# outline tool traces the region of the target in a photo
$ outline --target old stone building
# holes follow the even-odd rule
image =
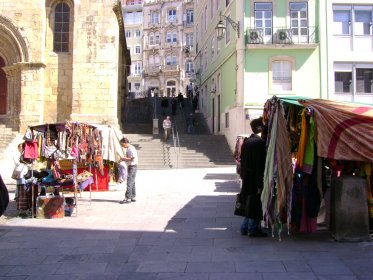
[[[180,92],[186,95],[186,87],[190,85],[191,80],[194,75],[193,65],[194,55],[193,47],[194,9],[194,2],[191,0],[169,0],[165,1],[153,0],[146,0],[143,5],[143,61],[144,85],[146,92],[154,91],[158,92],[159,96],[175,96]]]
[[[43,123],[63,122],[67,119],[91,123],[105,123],[120,125],[123,114],[127,88],[127,73],[131,63],[125,40],[121,2],[113,0],[16,0],[1,0],[0,5],[0,123],[20,132],[24,131],[27,126]]]

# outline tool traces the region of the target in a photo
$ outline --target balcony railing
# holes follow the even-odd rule
[[[246,40],[247,44],[309,44],[314,44],[318,43],[318,28],[316,27],[289,28],[286,27],[278,27],[271,29],[267,30],[260,28],[247,28],[246,35]],[[271,33],[267,31],[272,31]]]
[[[165,71],[178,71],[179,69],[179,65],[175,64],[176,65],[165,65],[164,68]]]
[[[194,22],[187,21],[183,21],[183,26],[186,27],[193,27],[194,26]]]

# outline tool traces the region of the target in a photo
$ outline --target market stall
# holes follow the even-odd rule
[[[264,188],[261,196],[263,212],[267,223],[281,235],[283,225],[287,224],[288,231],[292,229],[307,233],[313,233],[317,227],[317,217],[324,201],[326,192],[332,188],[332,183],[345,176],[353,176],[354,185],[359,178],[363,181],[369,201],[372,202],[372,176],[371,172],[373,157],[373,107],[368,105],[339,102],[317,99],[291,98],[280,98],[274,97],[267,101],[264,107],[263,119],[268,126],[266,167],[264,177]],[[361,198],[367,207],[366,215],[373,219],[373,205],[370,205],[368,214],[368,200],[364,200],[365,190],[363,190]],[[354,208],[350,209],[350,213],[356,210],[356,204]],[[355,219],[361,219],[361,215],[359,214]],[[348,188],[343,187],[342,193]]]
[[[53,217],[51,209],[45,210],[52,204],[56,212],[61,212],[62,203],[66,206],[66,201],[61,202],[61,199],[52,199],[47,195],[58,196],[69,191],[73,193],[72,199],[69,200],[69,205],[77,206],[77,198],[76,193],[84,190],[95,191],[104,191],[109,189],[109,181],[115,180],[115,163],[119,157],[123,157],[123,151],[120,145],[119,141],[123,136],[119,130],[111,126],[103,125],[94,125],[68,121],[67,123],[47,124],[29,127],[25,133],[22,154],[22,160],[26,162],[29,170],[28,180],[19,184],[22,194],[24,189],[33,189],[31,198],[32,212],[36,209],[47,218]],[[22,208],[30,207],[29,197],[25,197],[28,205]]]

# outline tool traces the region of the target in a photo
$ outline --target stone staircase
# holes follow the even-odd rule
[[[183,134],[179,135],[180,147],[174,143],[173,139],[169,139],[167,142],[163,142],[162,135],[140,134],[125,134],[137,149],[139,158],[139,169],[158,169],[181,168],[196,168],[217,167],[234,165],[234,161],[231,152],[224,136],[220,135],[191,135]]]
[[[192,107],[191,100],[184,99],[184,106],[178,106],[176,114],[172,116],[171,105],[165,110],[160,107],[161,98],[149,100],[156,103],[155,108],[156,115],[158,119],[159,134],[151,134],[149,124],[147,125],[140,121],[132,123],[128,122],[124,124],[123,131],[133,145],[137,148],[139,159],[139,169],[158,169],[181,168],[198,168],[213,167],[230,166],[235,164],[232,153],[226,140],[223,135],[211,135],[208,127],[202,113],[193,113],[196,120],[195,130],[195,134],[186,134],[186,118],[192,111]],[[163,141],[163,133],[162,123],[166,115],[170,115],[174,129],[178,131],[179,142],[180,146],[174,141],[173,137],[166,142]],[[129,113],[136,120],[137,110],[133,108],[128,108],[133,111]],[[169,97],[169,105],[172,101]]]

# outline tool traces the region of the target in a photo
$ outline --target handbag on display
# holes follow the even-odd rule
[[[234,211],[234,215],[245,217],[245,211],[246,209],[245,204],[241,203],[240,196],[239,192],[236,196],[235,207]]]

